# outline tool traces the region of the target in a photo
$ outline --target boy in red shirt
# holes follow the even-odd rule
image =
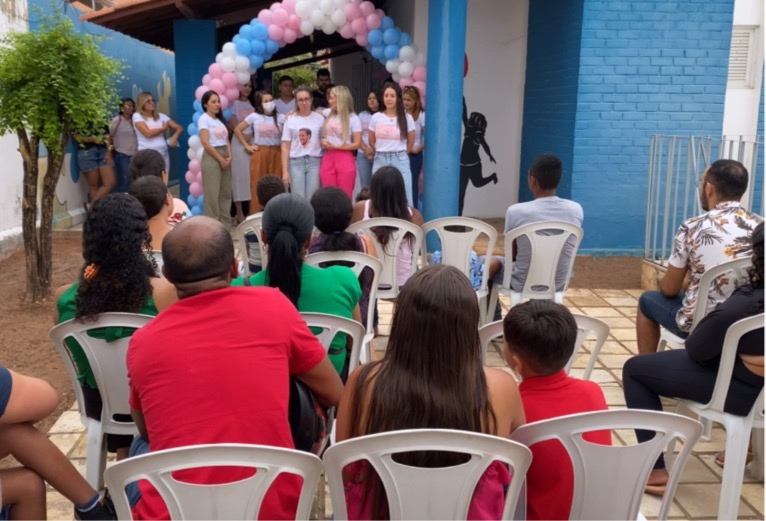
[[[567,308],[551,301],[532,300],[511,308],[503,322],[505,346],[504,352],[507,363],[522,379],[519,388],[528,423],[579,413],[606,410],[607,406],[601,389],[595,383],[568,377],[563,369],[573,353],[577,332],[576,322]],[[567,451],[559,441],[552,440],[538,443],[531,447],[533,458],[527,477],[527,520],[551,519],[569,519],[574,485],[573,469]],[[598,431],[583,435],[586,440],[597,444],[611,445],[610,431]]]

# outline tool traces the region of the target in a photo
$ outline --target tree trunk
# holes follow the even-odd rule
[[[43,178],[41,204],[41,219],[38,238],[38,248],[37,275],[42,299],[50,294],[52,280],[52,247],[53,203],[57,184],[64,158],[68,137],[66,133],[62,136],[60,152],[55,152],[49,149],[47,168]]]
[[[19,150],[23,160],[23,189],[22,212],[22,231],[25,250],[26,291],[27,300],[40,301],[44,296],[37,277],[37,266],[39,255],[39,245],[36,230],[38,180],[39,170],[38,164],[39,142],[34,136],[30,140],[25,129],[21,129],[16,131],[19,141]]]

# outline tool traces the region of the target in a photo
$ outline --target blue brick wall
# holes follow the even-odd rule
[[[764,85],[762,84],[760,99],[759,114],[757,131],[759,143],[758,150],[758,156],[755,171],[756,184],[754,188],[753,206],[752,207],[757,213],[761,214],[764,182],[766,178],[764,159]]]
[[[546,152],[554,153],[561,157],[565,171],[559,191],[561,197],[570,197],[572,188],[572,172],[577,104],[577,89],[580,78],[580,56],[581,26],[583,18],[583,0],[529,0],[529,11],[526,74],[520,169],[520,201],[532,200],[532,196],[526,183],[528,167],[537,155]]]
[[[574,157],[571,197],[583,205],[585,212],[585,234],[581,251],[593,253],[640,253],[643,249],[647,196],[649,136],[653,134],[720,136],[721,131],[734,0],[602,1],[584,0],[579,65],[579,75],[573,151],[563,148]]]

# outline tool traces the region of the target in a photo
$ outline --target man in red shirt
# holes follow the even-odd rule
[[[230,282],[237,269],[231,236],[221,223],[206,217],[194,217],[181,222],[163,240],[163,273],[178,291],[179,301],[169,307],[132,337],[127,357],[132,414],[141,435],[132,452],[140,452],[139,445],[148,441],[152,451],[199,444],[220,443],[242,443],[294,448],[288,421],[289,379],[292,374],[306,384],[320,401],[328,406],[337,404],[342,390],[342,384],[324,349],[287,298],[273,288],[231,288]],[[259,514],[260,519],[294,519],[301,482],[297,476],[283,475],[275,481],[265,498]],[[209,484],[236,481],[252,475],[253,471],[244,468],[225,467],[179,472],[176,477],[188,482]],[[168,512],[158,493],[143,480],[138,486],[140,497],[132,510],[136,519],[167,519]]]
[[[532,300],[512,307],[503,322],[506,361],[522,378],[519,388],[526,417],[528,423],[579,413],[608,410],[601,388],[593,382],[568,377],[564,369],[573,352],[577,333],[577,324],[567,308],[551,301]],[[571,460],[562,444],[555,439],[535,444],[530,448],[533,455],[532,463],[527,474],[527,520],[560,520],[569,519],[574,488],[574,478]],[[593,443],[611,445],[611,435],[608,430],[586,433],[583,438]]]

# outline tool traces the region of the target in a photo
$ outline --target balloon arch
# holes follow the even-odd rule
[[[374,58],[384,64],[387,70],[402,87],[414,85],[425,98],[426,67],[424,54],[418,51],[410,35],[397,28],[393,20],[368,0],[282,0],[261,11],[251,22],[242,26],[231,42],[225,43],[195,93],[193,122],[188,125],[189,139],[189,168],[185,175],[189,188],[188,205],[194,215],[202,214],[203,190],[201,174],[201,161],[203,150],[196,123],[203,112],[200,99],[207,90],[218,92],[227,120],[230,113],[227,107],[239,98],[239,86],[250,82],[251,75],[275,54],[278,49],[318,30],[328,34],[338,33],[346,39],[354,39],[358,45],[368,50]]]

